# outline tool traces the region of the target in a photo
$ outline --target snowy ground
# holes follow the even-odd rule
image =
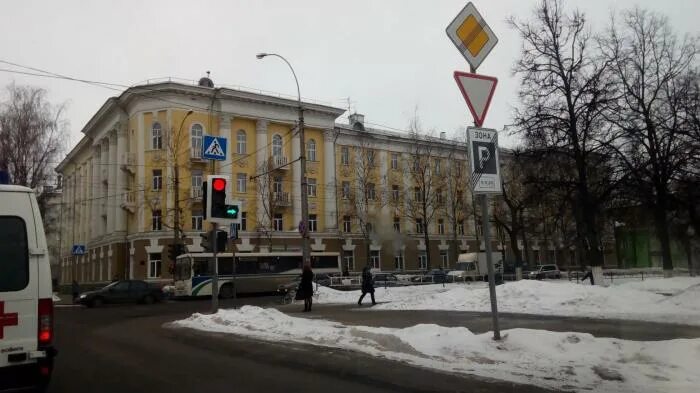
[[[700,278],[676,277],[671,279],[656,278],[640,281],[628,281],[606,287],[578,284],[567,281],[548,281],[526,280],[506,283],[497,287],[498,311],[518,313],[635,320],[700,325]],[[490,311],[489,291],[484,283],[468,284],[432,285],[386,288],[377,288],[375,296],[380,304],[371,309],[376,310],[427,310]],[[341,291],[320,287],[317,303],[356,303],[360,291]]]
[[[275,309],[245,306],[238,310],[221,310],[215,315],[194,314],[190,318],[175,322],[171,325],[215,332],[232,333],[270,341],[286,341],[352,350],[437,370],[476,375],[520,383],[573,391],[585,390],[599,392],[696,392],[700,382],[697,365],[700,361],[700,339],[684,339],[650,342],[643,342],[594,337],[583,333],[564,333],[527,329],[513,329],[502,332],[504,339],[500,342],[492,341],[491,333],[474,334],[465,328],[448,328],[436,325],[418,325],[401,329],[354,326],[348,326],[331,321],[291,317]]]

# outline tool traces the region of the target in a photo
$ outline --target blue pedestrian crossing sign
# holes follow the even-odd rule
[[[203,151],[202,156],[204,159],[217,160],[225,160],[226,158],[227,139],[224,137],[218,137],[205,135],[203,139]]]
[[[72,246],[72,255],[84,255],[86,252],[86,245],[76,244]]]

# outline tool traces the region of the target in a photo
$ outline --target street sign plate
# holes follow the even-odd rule
[[[473,4],[469,2],[446,28],[446,32],[448,36],[462,54],[469,64],[476,70],[496,44],[498,40],[494,33],[478,12]]]
[[[489,76],[481,75],[470,73],[455,71],[454,77],[462,94],[473,117],[477,128],[482,126],[490,105],[497,83],[497,78]]]
[[[203,139],[203,151],[202,156],[204,159],[217,160],[225,160],[226,158],[227,139],[224,137],[217,137],[213,136],[205,135]]]
[[[491,129],[469,127],[467,131],[469,151],[471,174],[470,186],[475,194],[501,194],[501,184],[498,150],[497,130]]]
[[[86,246],[81,244],[74,244],[72,247],[72,255],[84,255],[86,252]]]

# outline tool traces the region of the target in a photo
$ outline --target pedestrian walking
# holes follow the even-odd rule
[[[374,293],[374,283],[369,264],[363,268],[362,277],[362,294],[357,302],[360,307],[362,304],[362,300],[368,292],[371,295],[372,305],[376,305]]]
[[[446,273],[443,267],[441,266],[439,269],[438,276],[439,280],[442,284],[443,288],[445,287],[445,284],[447,277],[446,278]]]
[[[314,275],[309,265],[305,265],[303,269],[302,276],[299,288],[299,292],[300,291],[304,300],[304,312],[310,312],[312,307],[313,285],[313,281]]]
[[[77,281],[74,279],[72,282],[71,287],[72,291],[73,303],[75,303],[78,301],[80,293],[80,287]]]

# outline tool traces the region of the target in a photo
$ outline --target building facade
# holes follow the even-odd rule
[[[227,192],[242,203],[239,239],[228,246],[234,253],[300,250],[301,195],[300,142],[296,128],[299,104],[294,100],[231,89],[168,82],[129,88],[118,97],[109,98],[83,129],[83,137],[56,169],[63,179],[60,260],[60,282],[101,283],[116,278],[132,278],[169,282],[173,262],[167,259],[167,247],[179,232],[189,252],[200,252],[200,233],[210,228],[203,218],[201,185],[208,174],[226,174],[232,179]],[[377,269],[393,271],[453,266],[458,253],[484,249],[466,185],[464,147],[443,137],[422,137],[365,128],[362,114],[350,115],[350,124],[335,123],[344,109],[304,102],[309,218],[312,251],[338,252],[348,271],[359,271],[367,262]],[[202,160],[203,135],[224,136],[229,142],[224,161]],[[72,256],[73,245],[85,245],[86,254]],[[494,227],[493,250],[504,250]],[[176,209],[180,217],[178,226],[174,220]]]

